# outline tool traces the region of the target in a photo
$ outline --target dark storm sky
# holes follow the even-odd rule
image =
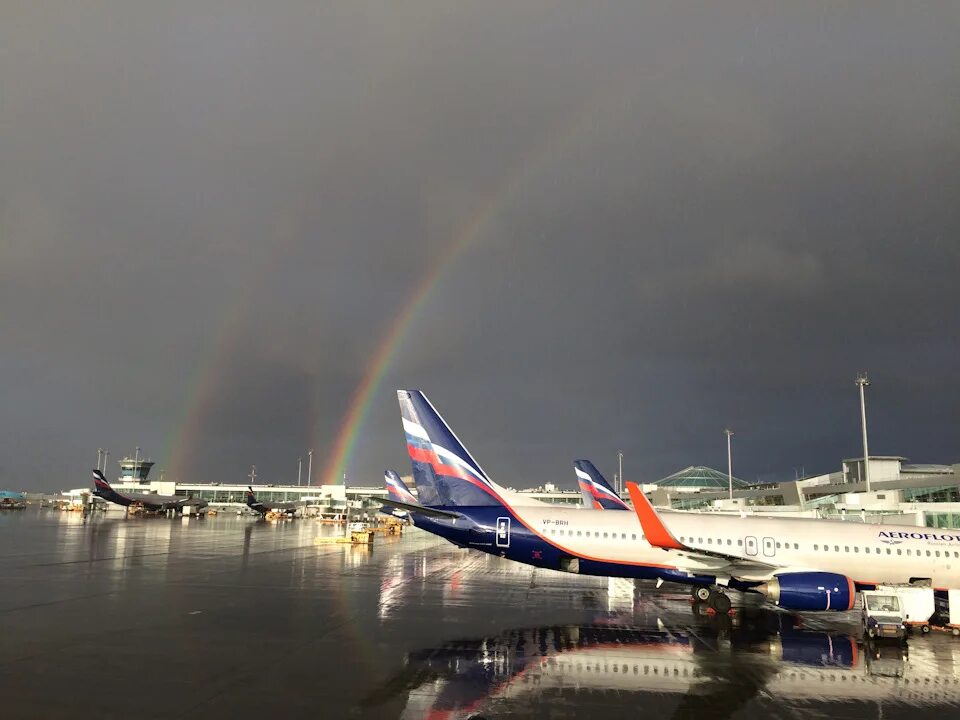
[[[421,386],[496,480],[519,487],[554,481],[573,487],[571,460],[588,456],[612,477],[619,448],[627,477],[650,481],[691,463],[725,467],[724,426],[734,428],[734,471],[745,479],[829,471],[860,450],[855,371],[868,369],[871,451],[931,462],[960,462],[960,330],[960,14],[955,3],[636,3],[92,2],[4,2],[0,11],[0,486],[48,489],[85,485],[99,446],[116,458],[137,446],[184,480],[240,481],[254,462],[263,482],[295,481],[298,456],[315,447],[315,474],[322,472],[358,386],[397,317],[450,246],[463,242],[412,319],[375,394],[346,471],[352,484],[379,483],[385,466],[408,471],[394,389]]]

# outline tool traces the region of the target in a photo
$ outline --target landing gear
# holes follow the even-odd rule
[[[721,615],[728,613],[731,607],[731,602],[728,596],[722,591],[705,586],[695,586],[692,591],[695,604],[705,604]]]
[[[712,593],[709,603],[712,608],[719,614],[727,614],[731,607],[731,602],[729,597],[725,593],[717,591]]]

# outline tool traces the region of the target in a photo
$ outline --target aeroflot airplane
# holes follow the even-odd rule
[[[602,510],[606,509],[631,511],[629,507],[619,496],[599,471],[588,459],[575,460],[574,467],[585,506],[597,510]]]
[[[415,525],[454,543],[538,567],[590,575],[666,580],[691,585],[695,597],[724,612],[731,606],[723,587],[760,593],[779,606],[794,610],[848,610],[854,606],[856,588],[928,578],[938,590],[960,586],[960,534],[910,526],[875,525],[816,519],[748,517],[676,512],[657,513],[635,483],[626,483],[635,509],[633,513],[596,511],[555,506],[512,506],[508,494],[489,478],[421,391],[397,391],[407,445],[418,490],[418,503],[384,499],[384,504],[410,511]]]

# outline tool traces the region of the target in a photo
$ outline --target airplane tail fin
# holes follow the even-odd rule
[[[103,474],[98,468],[92,471],[93,475],[93,479],[96,491],[101,492],[112,492],[112,488],[106,480]]]
[[[628,506],[617,494],[604,477],[589,460],[581,459],[575,461],[574,465],[580,489],[586,505],[596,510],[629,510]]]
[[[389,497],[397,501],[415,504],[419,504],[417,499],[411,492],[398,474],[392,470],[386,470],[384,474],[384,481]]]
[[[502,489],[490,479],[422,392],[415,390],[397,390],[407,448],[411,461],[420,504],[430,507],[486,506],[508,506]]]

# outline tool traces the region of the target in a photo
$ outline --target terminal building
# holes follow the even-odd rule
[[[844,459],[836,472],[784,482],[764,484],[750,484],[734,477],[731,501],[727,475],[708,468],[688,468],[651,485],[656,487],[648,494],[655,505],[685,510],[784,513],[816,517],[839,517],[874,522],[898,522],[942,528],[960,528],[960,464],[911,464],[902,456],[871,456],[866,467],[863,457]],[[866,469],[869,470],[870,487],[867,491]]]
[[[689,511],[758,513],[847,519],[852,521],[896,523],[960,530],[960,464],[914,464],[899,456],[869,456],[870,491],[867,487],[863,457],[844,459],[836,472],[782,482],[753,484],[706,466],[689,466],[657,481],[640,484],[655,506]],[[303,501],[311,514],[327,517],[339,517],[349,510],[350,514],[373,515],[379,507],[378,498],[387,497],[384,486],[348,486],[338,485],[253,485],[258,500],[265,503]],[[247,483],[187,483],[149,479],[153,462],[126,458],[120,461],[120,476],[113,484],[117,490],[188,496],[207,501],[211,507],[242,509],[246,501]],[[576,507],[583,506],[579,490],[548,483],[539,488],[518,490],[526,496],[545,502]],[[67,492],[70,496],[90,492],[86,488]],[[416,494],[410,475],[403,479]]]

